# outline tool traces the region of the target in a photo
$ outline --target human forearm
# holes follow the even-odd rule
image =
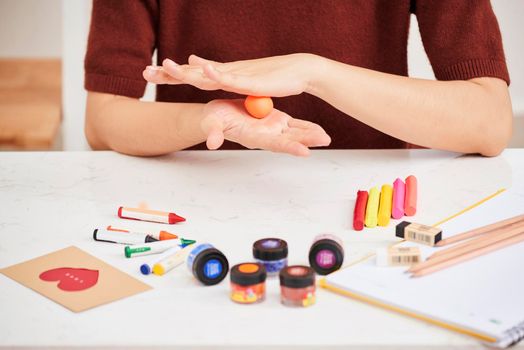
[[[512,114],[510,101],[505,82],[494,78],[479,78],[468,81],[434,81],[397,76],[352,66],[329,60],[317,56],[313,59],[316,67],[322,67],[315,71],[306,91],[324,100],[345,113],[383,132],[411,143],[427,147],[470,153],[479,153],[489,156],[496,155],[503,150],[511,135],[511,124]]]
[[[222,63],[207,60],[193,55],[189,59],[188,65],[177,65],[166,58],[161,69],[149,70],[144,76],[153,83],[188,84],[207,90],[220,89],[242,94],[262,96],[289,96],[307,92],[318,97],[347,114],[378,130],[408,142],[422,146],[468,153],[479,153],[489,156],[497,155],[503,150],[509,140],[512,130],[512,115],[510,99],[506,83],[500,79],[483,77],[464,81],[435,81],[411,78],[384,73],[337,62],[316,55],[299,53],[251,60]]]
[[[143,156],[151,156],[164,154],[184,149],[205,141],[206,137],[200,126],[203,115],[204,104],[145,102],[130,98],[106,94],[89,92],[88,96],[86,116],[86,125],[85,129],[87,138],[91,146],[95,149],[112,149],[122,153]]]
[[[88,95],[85,132],[88,140],[93,149],[112,149],[122,153],[145,156],[160,155],[183,149],[205,141],[209,149],[218,149],[226,139],[252,149],[265,149],[270,151],[287,153],[298,156],[306,156],[310,153],[308,147],[324,146],[330,144],[330,138],[321,127],[315,124],[294,118],[275,108],[268,116],[262,119],[251,118],[244,107],[242,100],[214,100],[205,104],[145,102],[125,97],[91,92]]]

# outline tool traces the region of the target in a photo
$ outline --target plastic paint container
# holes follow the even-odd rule
[[[231,292],[230,296],[232,301],[243,304],[251,304],[263,301],[265,298],[265,283],[267,275],[264,265],[257,263],[243,263],[234,266],[231,270],[230,274],[231,286]]]
[[[310,248],[309,257],[310,266],[320,275],[326,275],[339,269],[342,265],[344,258],[344,254],[343,243],[341,239],[331,234],[321,234],[316,236]]]
[[[281,270],[279,275],[281,290],[281,303],[287,306],[302,307],[312,306],[315,302],[315,293],[316,289],[315,282],[315,274],[312,268],[305,266],[297,266],[289,266]]]
[[[288,246],[286,241],[278,238],[265,238],[257,241],[253,244],[253,255],[256,261],[264,265],[268,276],[278,275],[279,271],[283,268],[287,266]]]
[[[229,267],[228,261],[224,254],[209,243],[204,243],[196,246],[190,253],[187,259],[187,266],[196,279],[206,285],[214,285],[220,283],[227,275]]]

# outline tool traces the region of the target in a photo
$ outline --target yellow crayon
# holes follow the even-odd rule
[[[378,212],[378,226],[386,226],[389,224],[392,211],[392,203],[393,191],[392,186],[388,185],[389,184],[384,184],[381,189],[380,200]]]
[[[370,228],[377,226],[377,219],[379,204],[379,198],[380,194],[377,187],[370,188],[368,200],[366,208],[365,219],[365,226]]]

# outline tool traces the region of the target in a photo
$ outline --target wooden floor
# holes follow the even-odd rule
[[[56,146],[58,132],[61,120],[61,61],[57,59],[0,59],[0,149],[42,150],[51,149]]]

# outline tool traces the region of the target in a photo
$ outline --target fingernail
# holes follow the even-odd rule
[[[163,62],[163,65],[171,66],[173,67],[178,65],[173,61],[170,59],[166,58]]]
[[[156,72],[154,71],[158,71],[162,70],[162,67],[158,66],[148,65],[150,66],[146,66],[146,70]]]

